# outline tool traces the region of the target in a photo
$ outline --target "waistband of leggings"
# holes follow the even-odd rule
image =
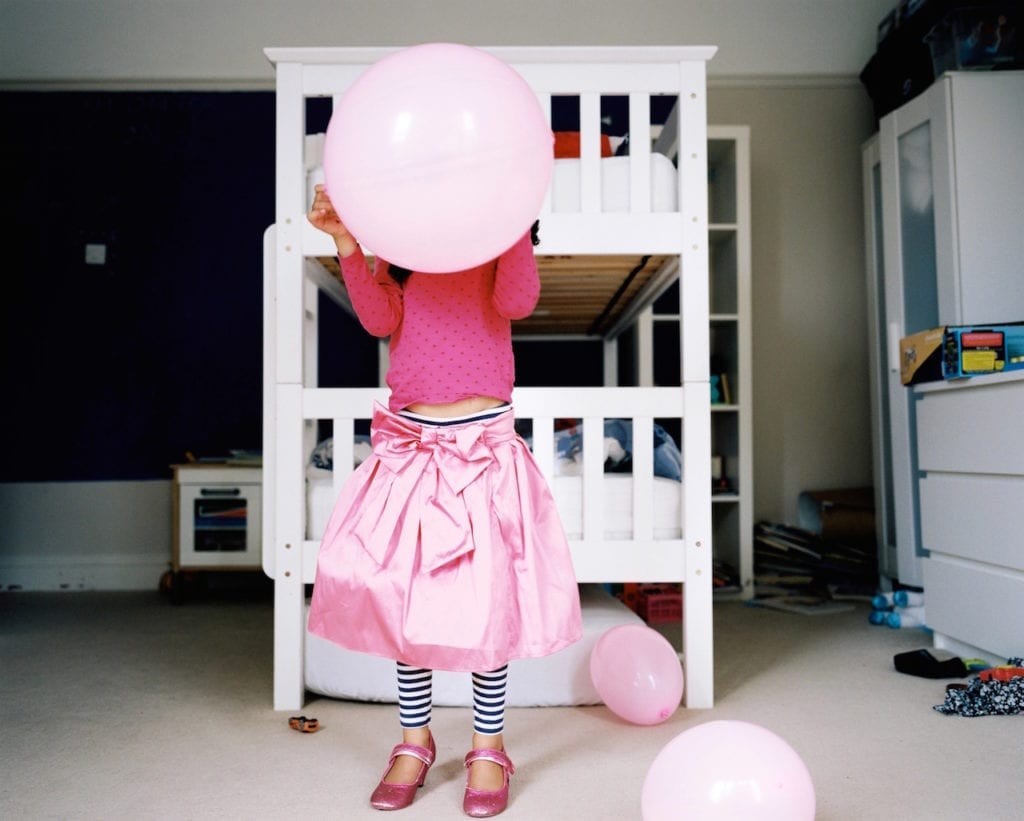
[[[492,419],[512,411],[512,406],[509,402],[499,406],[471,414],[455,417],[436,417],[419,414],[403,409],[398,411],[397,415],[426,426],[442,427],[465,424]]]

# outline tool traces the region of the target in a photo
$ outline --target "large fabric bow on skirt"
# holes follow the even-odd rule
[[[404,417],[389,414],[379,419],[371,437],[374,454],[392,477],[379,476],[368,487],[363,500],[363,512],[352,534],[382,567],[398,547],[395,539],[384,541],[379,534],[400,533],[406,538],[419,540],[420,571],[433,571],[473,550],[475,536],[490,517],[492,500],[484,491],[484,482],[473,484],[495,460],[493,447],[511,442],[515,437],[514,429],[489,429],[483,421],[452,427],[422,426]],[[522,554],[522,532],[515,522],[520,499],[494,498],[494,511],[507,547],[517,555]]]

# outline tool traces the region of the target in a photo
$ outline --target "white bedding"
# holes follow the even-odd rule
[[[604,538],[610,540],[633,539],[633,501],[632,476],[627,474],[602,474],[601,480],[603,491]],[[661,477],[654,477],[653,490],[653,523],[655,539],[681,539],[681,487],[679,482]],[[554,476],[550,485],[568,540],[581,540],[583,532],[582,476]]]
[[[628,156],[605,157],[600,161],[603,212],[630,212],[630,169]],[[552,212],[577,212],[581,210],[580,190],[581,161],[577,159],[559,159],[554,162],[552,185]],[[677,209],[677,170],[671,160],[663,154],[652,153],[650,157],[651,171],[651,212],[671,212]],[[323,149],[323,134],[306,136],[307,202],[313,202],[313,186],[325,180],[321,163]]]
[[[630,158],[626,156],[605,157],[600,161],[602,196],[602,212],[630,212]],[[555,161],[552,185],[552,212],[577,212],[581,210],[580,183],[581,161],[577,159],[560,159]],[[671,212],[677,209],[677,170],[669,157],[653,152],[650,156],[651,172],[651,212]]]
[[[602,475],[605,539],[632,539],[633,519],[632,475],[607,473]],[[653,515],[654,537],[659,540],[681,538],[681,490],[679,481],[655,476],[653,488]],[[307,466],[307,534],[310,539],[319,540],[323,535],[336,498],[330,471],[311,466]],[[555,475],[550,484],[567,538],[574,541],[582,538],[583,522],[582,499],[582,477],[578,475]]]
[[[557,653],[543,658],[510,661],[506,704],[511,707],[542,706],[569,706],[601,703],[601,699],[593,685],[589,671],[589,658],[594,645],[605,631],[623,624],[644,624],[638,616],[599,586],[585,585],[580,588],[584,633],[580,641]],[[396,702],[395,661],[346,650],[324,639],[307,633],[305,645],[305,683],[307,689],[325,696],[363,701]],[[433,703],[437,706],[470,706],[473,700],[469,674],[436,671],[433,680]]]

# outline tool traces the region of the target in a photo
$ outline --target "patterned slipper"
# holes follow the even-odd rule
[[[289,718],[289,726],[293,729],[305,733],[315,733],[319,728],[319,721],[315,718],[308,718],[304,716],[294,716]]]

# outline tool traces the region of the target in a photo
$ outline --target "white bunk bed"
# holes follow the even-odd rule
[[[579,582],[683,582],[682,658],[685,672],[685,705],[691,709],[712,707],[712,586],[707,195],[706,64],[714,47],[489,48],[526,78],[547,112],[553,96],[579,96],[581,147],[580,160],[560,161],[541,214],[541,245],[536,248],[542,283],[541,301],[532,317],[514,325],[516,335],[573,338],[599,333],[605,340],[605,388],[516,388],[513,399],[517,418],[532,420],[534,453],[543,471],[555,485],[554,430],[556,419],[581,419],[583,448],[577,522],[567,529]],[[306,689],[305,585],[314,582],[320,534],[308,526],[307,467],[319,419],[333,421],[334,465],[331,492],[334,496],[351,469],[356,421],[370,418],[372,401],[386,397],[384,390],[323,388],[317,386],[317,301],[320,290],[345,307],[348,298],[337,278],[332,242],[306,223],[311,160],[307,154],[306,97],[338,97],[364,70],[394,49],[360,48],[267,48],[277,76],[277,181],[275,222],[265,234],[263,567],[274,582],[274,708],[298,710]],[[616,337],[678,277],[680,285],[682,387],[616,387]],[[603,472],[603,419],[632,419],[634,442],[651,442],[654,420],[679,419],[684,481],[674,483],[674,526],[655,521],[655,478],[651,450],[634,447],[632,479]],[[600,96],[628,96],[630,141],[629,157],[600,158]],[[674,95],[678,100],[657,143],[635,137],[651,133],[651,96]],[[611,493],[626,494],[630,516],[624,526],[607,521],[606,501]],[[671,198],[665,202],[663,170],[667,165]]]

